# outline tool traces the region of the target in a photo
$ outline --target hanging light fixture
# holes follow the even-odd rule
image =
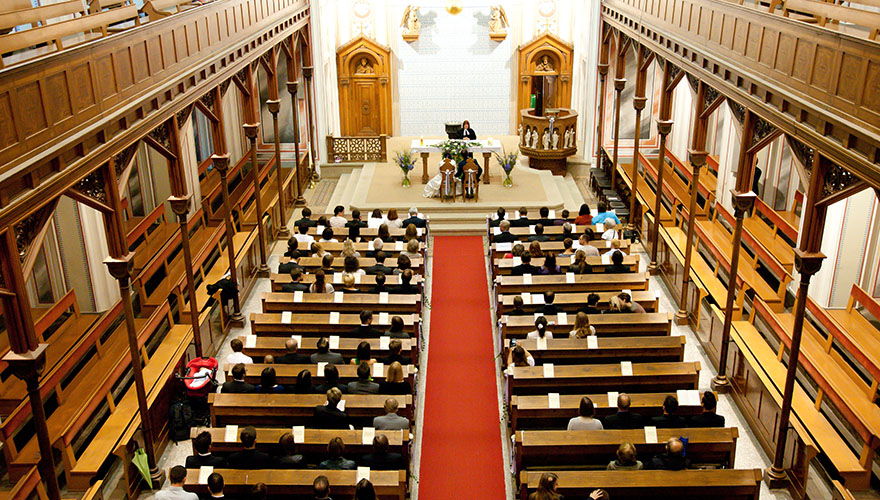
[[[463,6],[461,0],[448,0],[445,9],[450,14],[455,15],[459,14],[462,10]]]

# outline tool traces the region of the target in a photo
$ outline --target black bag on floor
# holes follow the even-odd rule
[[[169,415],[170,437],[176,442],[184,441],[190,438],[190,430],[193,424],[193,411],[191,405],[187,400],[181,399],[171,403],[169,410]]]

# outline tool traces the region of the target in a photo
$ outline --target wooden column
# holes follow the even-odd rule
[[[619,143],[619,127],[621,103],[622,92],[626,85],[625,72],[625,67],[626,51],[630,41],[621,42],[622,34],[618,34],[618,50],[616,64],[616,69],[614,82],[615,94],[615,115],[613,131],[613,153],[611,179],[611,189],[616,189],[616,175],[619,157],[618,153]]]
[[[630,199],[630,214],[628,224],[629,229],[634,229],[638,226],[635,222],[636,218],[637,199],[639,176],[639,155],[641,114],[646,105],[647,98],[645,96],[647,69],[653,60],[653,54],[649,53],[647,59],[644,54],[645,50],[641,47],[637,47],[638,54],[637,61],[637,66],[638,70],[636,82],[636,87],[633,102],[633,107],[635,111],[635,130],[633,150],[633,155],[631,179],[632,185]]]
[[[229,158],[227,154],[220,155],[214,154],[212,158],[213,165],[221,175],[221,190],[224,208],[224,220],[226,229],[228,258],[229,263],[230,279],[236,285],[236,292],[233,298],[233,312],[231,319],[235,324],[243,325],[244,318],[241,312],[240,299],[238,289],[237,268],[235,260],[235,255],[234,240],[235,230],[233,226],[231,208],[229,198],[228,181],[227,177],[228,171],[228,164]]]
[[[598,164],[601,169],[604,147],[604,132],[605,95],[605,86],[609,65],[608,61],[610,48],[609,39],[611,35],[611,31],[607,26],[603,24],[603,36],[599,51],[597,70],[599,74],[599,78],[598,97],[599,101],[598,106],[598,116],[597,120],[598,124],[597,133],[597,152]]]
[[[784,457],[791,412],[794,387],[799,358],[806,303],[808,299],[808,291],[811,278],[820,268],[825,257],[820,251],[825,219],[826,205],[818,203],[824,191],[826,169],[825,161],[817,151],[814,156],[813,166],[808,189],[804,202],[803,231],[799,246],[795,251],[795,267],[799,274],[799,284],[796,300],[787,371],[783,394],[782,406],[778,423],[775,453],[772,466],[766,471],[764,478],[770,488],[782,488],[787,487],[789,480],[784,468]]]
[[[308,129],[309,136],[310,162],[310,187],[317,181],[318,177],[316,166],[317,157],[316,152],[316,144],[314,139],[315,131],[314,133],[313,106],[312,84],[313,66],[304,66],[302,69],[305,82]]]
[[[260,126],[259,122],[254,124],[244,124],[243,127],[250,144],[251,168],[252,179],[254,190],[255,203],[260,262],[257,271],[261,277],[269,277],[269,269],[266,263],[267,259],[266,239],[264,231],[263,217],[264,213],[261,195],[260,182],[260,175],[257,157],[257,136]],[[280,177],[280,168],[278,172]]]
[[[287,81],[286,83],[288,92],[290,96],[294,123],[294,137],[295,165],[294,178],[296,197],[294,201],[294,205],[305,206],[307,202],[303,195],[303,189],[300,177],[300,128],[298,118],[298,103],[297,99],[298,85],[298,81]],[[292,58],[288,63],[288,71],[291,71],[290,66],[293,62]]]
[[[756,195],[751,191],[750,186],[752,172],[753,156],[750,151],[754,129],[754,121],[752,112],[746,109],[743,125],[743,132],[738,160],[737,170],[736,187],[731,190],[735,221],[732,245],[733,245],[724,316],[720,346],[718,374],[713,378],[711,385],[716,392],[725,393],[730,390],[730,384],[726,372],[730,339],[730,333],[733,317],[733,308],[737,287],[737,280],[744,214],[754,207]]]
[[[281,221],[280,221],[278,234],[276,235],[278,239],[282,239],[289,238],[290,234],[287,226],[286,205],[286,198],[284,190],[284,184],[283,163],[281,155],[278,116],[280,109],[280,100],[267,100],[267,107],[272,116],[274,135],[274,152],[276,165],[278,200]]]
[[[671,130],[673,123],[671,119],[671,110],[673,91],[678,81],[674,82],[671,73],[673,66],[665,60],[661,92],[660,110],[657,125],[659,136],[658,172],[652,235],[651,259],[647,270],[652,274],[656,274],[660,271],[657,256],[659,239],[660,221],[662,210],[663,174],[665,168],[666,146],[667,137]]]
[[[2,289],[0,293],[2,300],[4,318],[11,351],[2,358],[10,367],[17,378],[25,381],[40,452],[40,459],[37,466],[50,500],[60,500],[61,496],[55,469],[55,462],[42,399],[39,389],[39,378],[45,366],[45,351],[49,344],[38,342],[29,305],[26,301],[27,296],[13,225],[5,231],[0,242],[0,268],[2,268]]]

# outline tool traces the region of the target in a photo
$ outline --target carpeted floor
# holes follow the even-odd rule
[[[425,399],[419,486],[419,500],[478,498],[505,499],[505,489],[491,320],[482,239],[476,236],[464,237],[441,236],[434,238],[431,324]]]

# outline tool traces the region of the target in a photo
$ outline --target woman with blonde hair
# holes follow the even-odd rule
[[[344,293],[359,293],[360,291],[356,287],[355,279],[354,275],[346,271],[342,276],[342,281],[343,287],[340,291]]]
[[[392,208],[388,210],[386,217],[386,221],[389,226],[400,228],[402,227],[402,220],[399,218],[397,208]]]
[[[343,248],[341,254],[342,257],[346,257],[351,256],[356,258],[360,258],[361,254],[355,249],[354,243],[351,238],[346,238],[343,243]]]
[[[587,274],[592,273],[592,269],[591,265],[587,261],[587,255],[584,251],[579,249],[575,254],[574,261],[569,267],[567,272],[575,274]]]
[[[406,380],[402,366],[400,362],[394,361],[388,366],[385,381],[381,382],[379,392],[380,394],[401,395],[412,394],[412,388],[408,380]]]
[[[414,239],[418,240],[418,229],[414,224],[410,224],[405,228],[405,232],[402,241],[408,241]]]
[[[592,335],[596,335],[596,331],[589,321],[589,316],[583,312],[577,312],[574,328],[570,333],[570,338],[585,338]]]
[[[642,470],[644,466],[642,462],[636,459],[637,454],[635,446],[629,442],[621,443],[616,452],[617,458],[608,463],[607,470]]]
[[[325,251],[323,246],[320,242],[315,242],[311,244],[310,250],[311,250],[313,256],[318,258],[322,258],[330,252]]]
[[[420,242],[416,239],[409,239],[406,245],[406,250],[403,252],[401,252],[401,255],[405,255],[411,259],[421,259],[420,248]]]
[[[612,296],[609,301],[610,303],[609,312],[615,313],[626,312],[622,300],[617,296]]]

